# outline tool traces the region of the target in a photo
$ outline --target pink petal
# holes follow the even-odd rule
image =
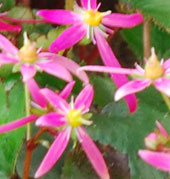
[[[138,155],[139,153],[139,155],[142,159],[143,160],[154,167],[155,167],[161,170],[166,171],[170,171],[170,154],[168,153],[159,152],[155,152],[147,150],[139,150]]]
[[[98,48],[104,64],[107,66],[116,67],[121,67],[118,61],[112,51],[112,50],[107,42],[104,37],[101,31],[97,28],[95,28],[95,36]],[[125,99],[131,113],[135,111],[137,107],[137,102],[136,98],[134,94],[131,94],[127,96],[126,95]],[[121,87],[123,85],[128,82],[128,78],[124,75],[111,74],[111,77],[112,79],[115,83],[117,87]]]
[[[61,126],[63,125],[67,123],[65,122],[67,121],[63,120],[64,116],[60,114],[55,113],[57,112],[52,112],[47,114],[46,114],[37,119],[36,124],[37,126],[41,126],[44,127],[42,126],[55,127]]]
[[[77,131],[77,135],[78,139],[86,154],[93,167],[98,175],[101,179],[108,179],[110,178],[106,164],[101,153],[95,144],[92,140],[87,134],[84,128],[83,127],[79,127],[75,130]]]
[[[168,59],[163,63],[163,68],[164,66],[165,71],[170,69],[170,58]]]
[[[66,147],[68,144],[70,138],[71,132],[71,127],[67,127],[67,128],[61,131],[51,146],[44,158],[39,167],[37,171],[36,170],[35,178],[38,178],[42,176],[50,170],[60,157],[64,151]]]
[[[123,97],[127,95],[141,91],[147,87],[152,83],[152,81],[148,79],[144,79],[146,80],[134,80],[127,83],[118,89],[115,94],[115,100],[117,101],[121,99]]]
[[[139,70],[135,69],[122,68],[116,67],[100,66],[94,65],[90,65],[88,66],[83,66],[78,69],[78,73],[79,75],[79,71],[83,71],[83,70],[87,71],[100,72],[107,73],[122,74],[135,75],[139,75],[143,76],[143,72],[142,74]]]
[[[65,87],[60,93],[59,96],[63,98],[63,99],[67,99],[69,95],[70,95],[73,88],[75,84],[75,81],[71,81],[73,82],[68,83]]]
[[[64,49],[68,49],[69,48],[80,41],[86,34],[86,29],[83,25],[78,23],[79,24],[76,24],[65,30],[51,45],[49,49],[52,52],[56,52],[56,53]]]
[[[6,52],[9,53],[11,53],[13,55],[17,55],[18,51],[18,49],[4,36],[0,34],[0,49],[1,49]]]
[[[158,128],[162,135],[164,135],[167,139],[169,136],[167,132],[164,128],[159,121],[156,121],[156,124]]]
[[[97,0],[81,0],[81,6],[85,8],[85,9],[96,9],[97,5]],[[89,7],[90,4],[90,8]],[[89,4],[89,5],[88,6],[88,4]]]
[[[55,23],[61,25],[67,25],[74,24],[78,22],[80,22],[81,19],[79,14],[75,12],[66,10],[41,10],[37,12],[37,15],[42,17],[46,20],[50,22]]]
[[[75,105],[73,106],[77,109],[84,107],[83,108],[83,112],[88,111],[91,105],[93,99],[94,93],[93,87],[89,84],[85,86],[81,91],[75,100]]]
[[[10,57],[9,58],[7,54],[0,54],[0,65],[6,64],[10,64],[10,63],[14,64],[18,62],[18,59],[15,59]]]
[[[89,83],[89,79],[86,73],[84,72],[83,71],[78,74],[77,75],[77,71],[80,67],[77,63],[72,60],[71,60],[67,58],[56,54],[50,53],[40,53],[39,56],[43,58],[53,59],[54,60],[61,65],[67,69],[78,78],[84,82],[84,84],[88,84]]]
[[[165,93],[166,95],[170,97],[170,79],[162,78],[155,80],[154,83],[155,88],[161,92]]]
[[[7,23],[0,20],[0,31],[15,31],[20,32],[21,30],[21,26],[17,25],[13,25],[7,24]]]
[[[35,121],[37,118],[38,117],[34,115],[30,115],[32,116],[22,118],[8,123],[6,124],[0,125],[0,133],[3,133],[8,132],[15,129],[19,127],[21,127],[26,124],[30,122]]]
[[[43,108],[47,107],[47,102],[44,96],[40,93],[40,89],[38,85],[34,79],[29,79],[31,80],[26,81],[26,83],[28,87],[32,97],[37,104],[38,104]]]
[[[47,88],[43,88],[45,89],[40,90],[41,92],[49,102],[49,103],[60,110],[64,112],[68,112],[70,108],[69,107],[68,103],[62,98],[58,95],[49,89]]]
[[[26,82],[35,76],[36,72],[36,70],[34,66],[32,65],[27,64],[23,64],[20,68],[20,71],[23,77],[23,82]]]
[[[51,61],[49,62],[37,63],[37,64],[40,68],[41,69],[47,73],[51,74],[52,75],[62,79],[69,82],[72,81],[72,77],[68,71],[65,69],[67,68],[65,68],[56,62],[55,61]]]
[[[117,13],[113,13],[108,15],[107,15],[103,17],[102,21],[102,25],[103,24],[107,26],[115,27],[126,28],[131,28],[136,26],[142,23],[143,22],[143,18],[141,14],[140,13],[130,14],[131,15]]]

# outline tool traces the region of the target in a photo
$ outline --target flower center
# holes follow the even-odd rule
[[[35,44],[31,43],[31,42],[28,38],[26,33],[24,33],[24,43],[23,47],[19,50],[18,55],[21,60],[21,61],[25,62],[32,63],[36,61],[38,57],[37,56],[36,47],[35,49]]]
[[[78,126],[82,125],[82,117],[81,112],[82,111],[73,109],[71,110],[70,110],[67,116],[70,124],[74,127],[78,127]]]
[[[102,14],[98,11],[89,10],[85,12],[84,17],[84,21],[88,24],[92,26],[98,26],[101,22],[102,18]]]
[[[152,49],[152,54],[147,63],[145,69],[145,77],[150,79],[154,80],[163,76],[164,72],[164,68],[163,67],[159,61],[155,53],[154,49]]]

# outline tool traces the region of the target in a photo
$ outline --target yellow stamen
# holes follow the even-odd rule
[[[67,116],[70,124],[74,127],[78,127],[78,126],[82,125],[82,117],[81,112],[82,111],[73,109],[71,110],[70,110]]]
[[[85,12],[84,17],[84,21],[91,26],[96,26],[100,25],[101,21],[103,16],[101,15],[103,14],[98,11],[89,10]]]
[[[26,33],[24,33],[24,43],[23,47],[19,50],[18,55],[21,60],[21,61],[25,62],[32,63],[36,61],[38,57],[37,56],[36,47],[35,49],[35,44],[31,43],[31,42],[28,38]]]
[[[160,63],[155,53],[154,48],[152,48],[151,51],[152,52],[151,56],[148,61],[145,67],[145,77],[150,79],[154,80],[161,77],[161,75],[162,77],[164,73],[164,69]]]

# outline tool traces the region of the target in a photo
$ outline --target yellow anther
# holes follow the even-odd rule
[[[35,49],[35,44],[31,43],[31,42],[28,38],[26,33],[24,33],[24,43],[23,47],[19,50],[18,55],[21,60],[21,61],[25,62],[32,63],[36,61],[38,57],[37,56],[36,47]]]
[[[70,110],[67,116],[70,124],[74,127],[78,127],[78,126],[82,125],[82,119],[81,112],[82,111],[73,109],[71,110]]]
[[[161,77],[161,75],[162,77],[164,73],[164,69],[163,67],[160,63],[155,53],[154,48],[152,48],[151,52],[152,52],[151,56],[148,61],[145,67],[145,77],[150,79],[154,80]]]
[[[85,12],[84,17],[84,21],[91,26],[96,26],[100,25],[103,15],[102,17],[102,14],[98,11],[89,10]]]

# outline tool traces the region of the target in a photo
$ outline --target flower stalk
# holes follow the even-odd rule
[[[144,59],[148,59],[151,55],[151,50],[150,52],[151,46],[150,32],[151,20],[149,19],[145,19],[143,25],[143,47]]]
[[[30,97],[30,93],[28,88],[26,84],[24,84],[25,96],[25,103],[26,117],[29,116],[30,116],[30,108],[31,110],[30,101],[31,103]],[[31,140],[31,123],[29,123],[27,124],[26,137],[27,142],[30,138]]]

